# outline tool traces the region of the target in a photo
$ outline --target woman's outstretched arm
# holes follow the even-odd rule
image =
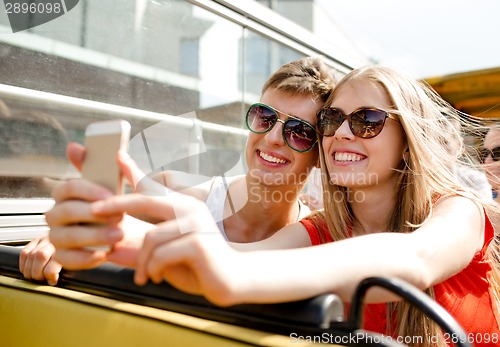
[[[158,282],[165,279],[178,288],[191,293],[203,295],[216,304],[227,305],[242,303],[267,303],[297,300],[328,292],[335,292],[348,302],[357,284],[363,279],[370,276],[387,276],[401,278],[423,289],[440,282],[464,269],[483,244],[484,222],[484,212],[471,200],[460,197],[446,197],[436,203],[431,217],[418,229],[410,234],[390,233],[372,234],[314,247],[296,249],[241,252],[234,249],[223,239],[204,204],[196,200],[157,200],[157,214],[163,213],[164,222],[146,236],[137,259],[136,284],[144,284],[149,279]],[[116,197],[95,204],[92,210],[97,215],[105,215],[108,211],[146,209],[154,211],[144,197],[131,196],[127,198]],[[395,299],[381,291],[371,295],[369,301],[385,301]],[[274,239],[291,230],[300,234],[300,229],[296,224],[279,231]],[[273,238],[269,238],[268,248],[272,247]]]

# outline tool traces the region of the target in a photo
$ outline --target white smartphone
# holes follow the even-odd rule
[[[111,120],[92,123],[86,128],[85,135],[85,142],[86,152],[84,161],[82,167],[82,177],[104,186],[108,188],[117,194],[121,194],[123,190],[123,186],[121,174],[116,160],[118,151],[128,149],[131,125],[126,121],[122,120]]]

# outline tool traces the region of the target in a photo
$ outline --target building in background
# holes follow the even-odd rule
[[[79,5],[65,15],[25,32],[11,34],[6,15],[0,16],[0,77],[0,83],[66,95],[156,112],[176,115],[243,101],[253,102],[260,94],[260,89],[267,77],[281,65],[305,55],[306,48],[313,54],[323,54],[341,63],[338,67],[343,73],[363,61],[350,42],[336,27],[334,23],[323,18],[314,0],[290,1],[214,1],[207,9],[206,2],[167,0],[158,1],[134,0],[80,0]],[[226,116],[241,119],[241,109],[236,113]]]
[[[12,33],[6,13],[0,10],[0,97],[13,113],[38,111],[54,117],[64,128],[70,141],[83,142],[84,129],[90,122],[116,118],[126,118],[132,125],[132,137],[148,136],[149,142],[131,141],[143,145],[135,151],[148,154],[139,156],[141,168],[148,172],[168,163],[190,155],[192,150],[225,148],[243,153],[246,136],[244,117],[248,105],[258,100],[265,80],[284,63],[307,55],[320,55],[341,75],[366,62],[349,40],[325,15],[314,0],[293,1],[217,0],[80,0],[72,10],[51,21],[28,30]],[[45,175],[62,179],[76,175],[66,167],[51,167],[50,173],[41,169],[47,167],[47,161],[42,158],[18,158],[10,158],[16,162],[16,174],[25,177]],[[194,143],[199,140],[198,128],[203,128],[203,144],[199,146]],[[38,145],[49,147],[54,139],[43,137],[45,142]],[[194,169],[200,164],[189,163]],[[7,174],[0,169],[0,177]],[[16,199],[16,192],[8,195]],[[193,118],[206,122],[194,122]]]

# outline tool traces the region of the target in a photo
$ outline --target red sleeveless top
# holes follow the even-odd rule
[[[485,347],[500,346],[500,314],[497,303],[493,303],[493,288],[489,280],[491,275],[492,264],[486,255],[486,251],[494,236],[494,229],[485,212],[485,227],[483,248],[477,252],[467,267],[457,274],[434,286],[435,300],[442,306],[455,318],[468,334],[469,341],[473,343],[478,347]],[[364,316],[363,329],[380,333],[386,335],[386,304],[367,304],[364,310]],[[313,246],[334,241],[328,231],[326,221],[316,219],[319,230],[311,219],[306,218],[300,221],[306,228]],[[448,343],[452,347],[453,336],[444,335]]]

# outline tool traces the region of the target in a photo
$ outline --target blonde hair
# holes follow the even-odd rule
[[[407,159],[403,159],[399,168],[395,169],[400,174],[395,190],[397,194],[397,202],[388,226],[388,232],[410,233],[423,224],[430,217],[435,199],[445,195],[460,195],[470,198],[488,208],[494,208],[490,202],[484,201],[470,188],[461,185],[456,176],[457,167],[464,165],[471,166],[475,162],[468,156],[456,121],[472,129],[474,125],[465,121],[463,117],[430,88],[424,84],[388,68],[377,66],[369,66],[352,71],[338,83],[325,105],[331,104],[335,91],[355,80],[368,81],[381,88],[385,93],[391,106],[388,112],[398,116],[404,132],[409,151]],[[332,238],[337,241],[350,237],[348,231],[354,220],[347,198],[347,188],[332,184],[325,163],[325,158],[320,140],[320,160],[323,179],[324,199],[324,216],[317,217],[326,219]],[[388,304],[387,333],[390,333],[391,314],[396,313],[397,325],[394,333],[400,336],[441,336],[440,329],[421,312],[409,304],[402,301],[396,304]],[[500,272],[498,258],[498,247],[491,243],[488,255],[494,264],[494,274],[491,279],[496,289],[492,291],[498,296]],[[433,289],[429,288],[425,292],[434,298]],[[422,346],[429,346],[425,338]],[[446,346],[443,340],[437,346]]]

